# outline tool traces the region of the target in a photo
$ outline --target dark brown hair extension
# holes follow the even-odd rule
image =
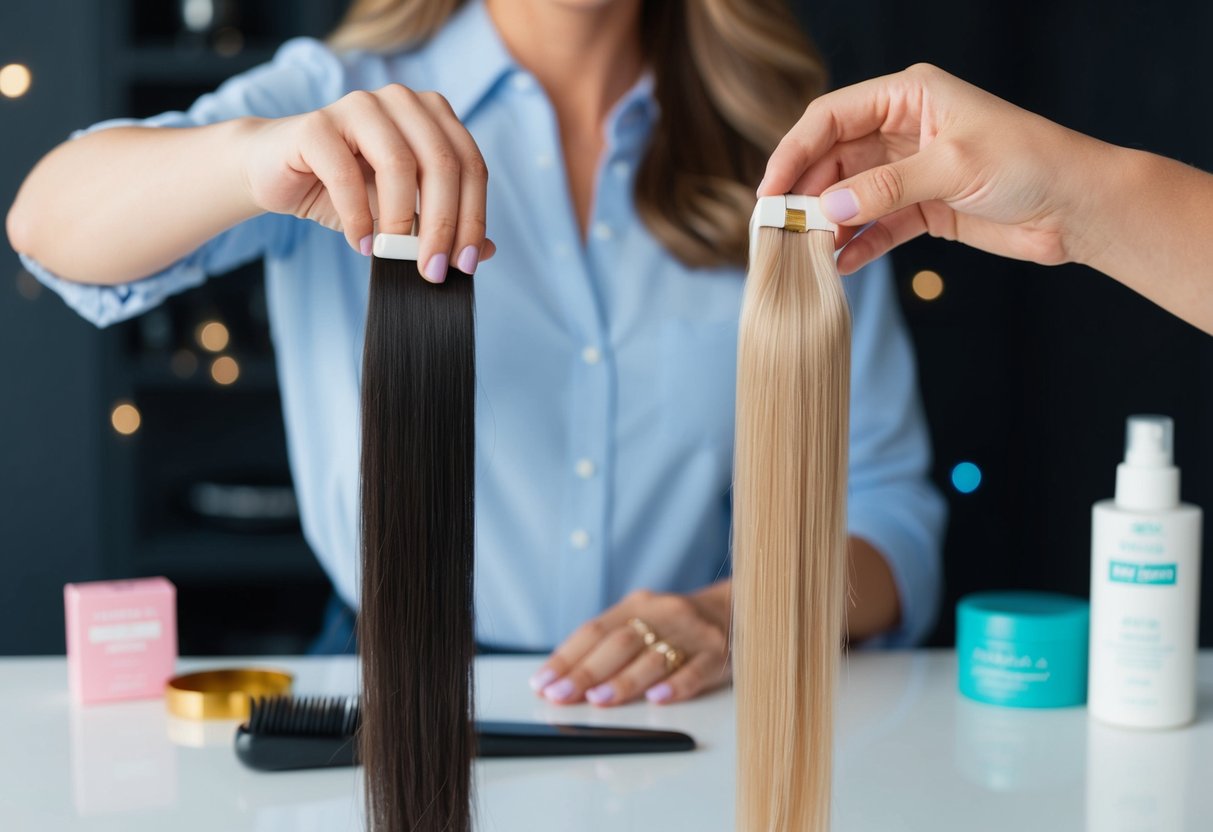
[[[472,278],[452,269],[443,284],[433,285],[420,278],[415,262],[373,258],[363,359],[361,460],[362,568],[358,640],[361,657],[364,707],[359,749],[364,768],[368,828],[374,832],[466,832],[471,829],[470,779],[475,743],[472,709],[474,518],[474,323]]]

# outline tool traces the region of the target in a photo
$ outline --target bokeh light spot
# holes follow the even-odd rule
[[[0,95],[10,98],[18,98],[26,94],[32,84],[32,75],[30,71],[25,65],[17,63],[11,63],[0,68]]]
[[[912,290],[917,297],[925,301],[933,301],[942,295],[944,288],[943,279],[938,273],[930,270],[923,270],[916,273],[913,277],[911,283]]]
[[[240,371],[239,366],[235,359],[229,356],[219,356],[211,365],[211,375],[213,380],[217,383],[224,386],[232,384],[238,379]]]
[[[141,414],[137,407],[129,402],[119,402],[111,411],[111,423],[115,431],[120,434],[126,436],[133,435],[141,426]]]
[[[210,352],[217,353],[222,351],[228,346],[230,339],[229,329],[222,323],[218,321],[207,321],[199,325],[196,334],[196,340],[200,347]]]
[[[974,463],[967,461],[963,461],[954,466],[951,473],[951,481],[956,490],[966,494],[974,492],[980,486],[982,479],[982,473],[980,468]]]

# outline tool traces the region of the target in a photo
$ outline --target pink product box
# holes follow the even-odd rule
[[[166,681],[173,675],[177,656],[176,591],[172,583],[163,577],[145,579],[68,584],[64,586],[69,683],[73,698],[82,704],[163,696]]]

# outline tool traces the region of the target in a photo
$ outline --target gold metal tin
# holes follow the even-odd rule
[[[289,694],[293,681],[292,674],[275,670],[248,668],[229,668],[197,672],[173,677],[166,684],[166,705],[169,712],[177,717],[196,720],[217,719],[248,719],[251,698]]]

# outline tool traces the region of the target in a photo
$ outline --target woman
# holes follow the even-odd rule
[[[681,701],[728,680],[728,543],[736,328],[751,194],[769,152],[822,82],[821,67],[781,2],[590,0],[361,0],[327,46],[307,39],[287,43],[272,63],[234,79],[190,108],[142,123],[108,124],[55,150],[30,174],[9,216],[9,236],[31,270],[99,326],[139,313],[167,296],[252,258],[263,257],[292,464],[306,536],[347,604],[356,598],[358,368],[372,222],[390,234],[409,232],[420,189],[421,271],[440,282],[451,265],[477,274],[479,404],[477,410],[477,636],[482,645],[554,650],[531,684],[552,702]],[[925,478],[929,455],[908,343],[885,266],[848,285],[855,317],[850,506],[852,595],[848,635],[906,645],[922,637],[932,624],[938,592],[942,503]],[[662,636],[684,661],[648,650],[634,618]]]

